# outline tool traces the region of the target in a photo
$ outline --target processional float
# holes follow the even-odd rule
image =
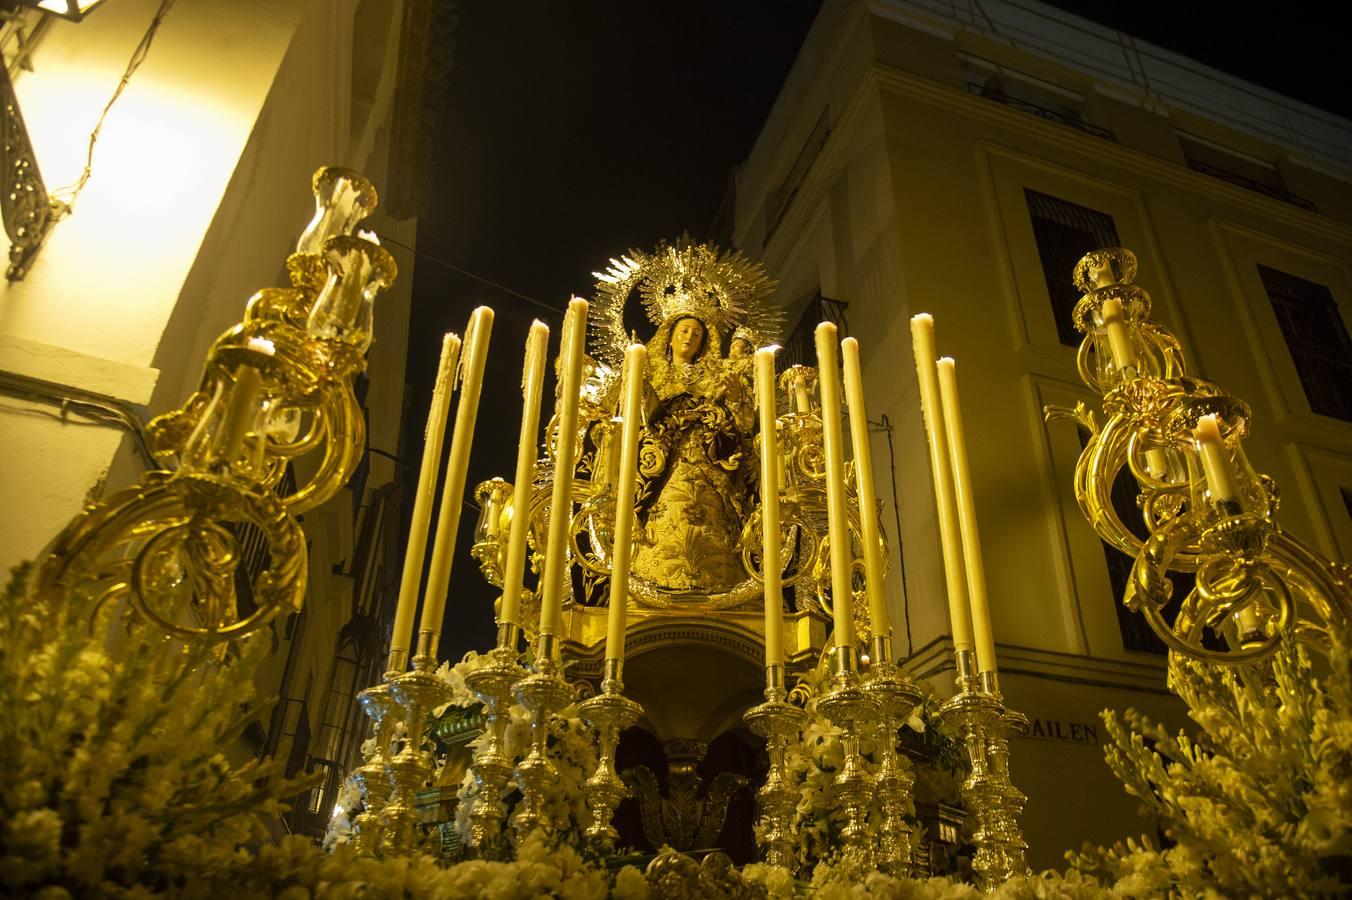
[[[510,851],[502,799],[514,788],[522,797],[510,827],[513,839],[556,826],[543,814],[543,793],[553,777],[547,737],[549,718],[576,697],[561,671],[565,652],[583,669],[600,655],[599,688],[578,707],[598,738],[598,764],[585,785],[589,844],[598,855],[614,852],[613,815],[626,790],[614,763],[619,734],[646,713],[624,692],[626,640],[668,645],[714,638],[748,647],[764,668],[763,702],[745,710],[745,722],[767,741],[770,769],[759,791],[757,839],[764,859],[778,866],[797,865],[792,818],[798,792],[784,761],[806,717],[801,705],[789,702],[789,669],[828,665],[832,680],[816,707],[843,731],[844,763],[835,777],[831,800],[843,814],[842,853],[896,875],[910,872],[912,775],[896,736],[924,696],[895,660],[883,583],[886,555],[873,482],[858,343],[824,322],[815,332],[818,367],[794,365],[777,374],[774,345],[781,317],[769,303],[774,283],[742,255],[684,241],[647,253],[632,251],[597,274],[596,299],[570,301],[560,343],[556,405],[537,454],[548,328],[536,321],[527,340],[520,440],[514,481],[495,478],[474,489],[481,510],[472,548],[482,574],[500,589],[498,643],[465,680],[483,704],[484,732],[471,764],[470,852],[495,859]],[[1026,868],[1018,820],[1024,797],[1009,783],[1007,736],[1024,721],[1000,700],[951,360],[934,362],[932,321],[915,324],[945,523],[961,689],[945,710],[964,737],[973,765],[965,796],[983,809],[974,832],[977,871],[992,884]],[[378,750],[363,781],[365,811],[357,821],[359,846],[375,852],[409,852],[409,791],[374,777],[411,753],[390,754],[390,695],[433,662],[420,648],[411,673],[403,673],[439,455],[431,434],[444,428],[452,362],[442,361],[386,682],[361,695],[378,726]],[[453,545],[475,396],[462,391],[425,602],[437,610]],[[530,712],[532,738],[521,760],[505,756],[504,717],[513,697]],[[624,312],[631,300],[640,301],[657,333],[645,346],[626,332]],[[491,312],[481,307],[470,320],[475,342],[486,342]],[[434,646],[441,619],[423,614],[419,647]],[[878,741],[879,759],[871,771],[859,748],[862,739]],[[479,385],[481,362],[460,365],[466,384]],[[679,686],[647,703],[683,702]],[[848,462],[843,420],[848,419],[854,455]],[[437,697],[404,708],[423,716]],[[527,568],[539,575],[535,591],[523,587]],[[432,775],[430,760],[420,757],[422,780]],[[700,742],[688,734],[675,742],[684,749]],[[405,720],[406,733],[418,736],[421,724]]]

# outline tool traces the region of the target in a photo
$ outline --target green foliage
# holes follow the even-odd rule
[[[1174,846],[1159,851],[1146,839],[1067,855],[1076,868],[1109,876],[1133,896],[1219,894],[1232,896],[1280,893],[1300,895],[1343,894],[1352,886],[1333,874],[1352,848],[1352,681],[1347,646],[1334,634],[1327,677],[1318,679],[1305,649],[1290,641],[1264,665],[1228,668],[1172,657],[1169,686],[1184,700],[1200,730],[1197,738],[1173,734],[1131,709],[1121,716],[1106,710],[1103,717],[1113,741],[1105,751],[1107,762],[1129,792],[1141,799]]]

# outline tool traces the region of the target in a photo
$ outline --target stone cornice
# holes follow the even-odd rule
[[[1136,150],[1028,115],[947,85],[874,63],[865,71],[842,114],[832,124],[831,133],[816,160],[799,185],[797,193],[762,249],[761,259],[771,272],[778,271],[802,237],[801,231],[830,184],[827,175],[839,163],[873,100],[885,91],[923,102],[948,112],[980,120],[1109,165],[1154,179],[1158,182],[1246,210],[1314,236],[1352,247],[1352,225],[1273,199]]]
[[[1166,664],[1164,658],[1142,653],[1140,661],[1089,656],[1001,643],[996,643],[1001,676],[1020,676],[1095,687],[1119,689],[1173,696],[1166,686]],[[950,638],[944,634],[917,650],[905,661],[905,668],[914,678],[929,679],[954,670],[953,646]],[[947,679],[940,679],[941,692],[947,689]]]

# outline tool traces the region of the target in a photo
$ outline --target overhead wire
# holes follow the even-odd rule
[[[132,76],[145,60],[155,36],[165,17],[174,4],[176,0],[162,0],[147,29],[138,43],[113,93],[101,112],[89,137],[85,164],[81,173],[75,182],[52,191],[49,196],[58,204],[58,216],[63,217],[71,212],[78,197],[91,177],[95,149],[108,114],[127,86]]]

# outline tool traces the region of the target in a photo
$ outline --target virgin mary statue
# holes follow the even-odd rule
[[[709,246],[685,243],[660,247],[652,254],[632,254],[600,279],[614,301],[601,304],[608,314],[636,289],[657,329],[649,344],[645,416],[639,447],[639,479],[636,505],[640,530],[630,573],[675,598],[721,596],[749,579],[738,548],[744,525],[758,504],[758,458],[755,445],[755,401],[744,360],[725,359],[724,342],[735,328],[744,337],[749,318],[762,326],[757,336],[772,336],[778,313],[765,303],[774,286],[759,267],[737,254],[721,254]]]
[[[747,577],[737,546],[744,522],[755,505],[757,460],[753,443],[755,409],[741,376],[722,360],[717,328],[694,314],[679,314],[664,322],[649,345],[649,410],[640,445],[638,512],[643,531],[631,569],[637,575],[673,591],[707,594],[726,592]]]

